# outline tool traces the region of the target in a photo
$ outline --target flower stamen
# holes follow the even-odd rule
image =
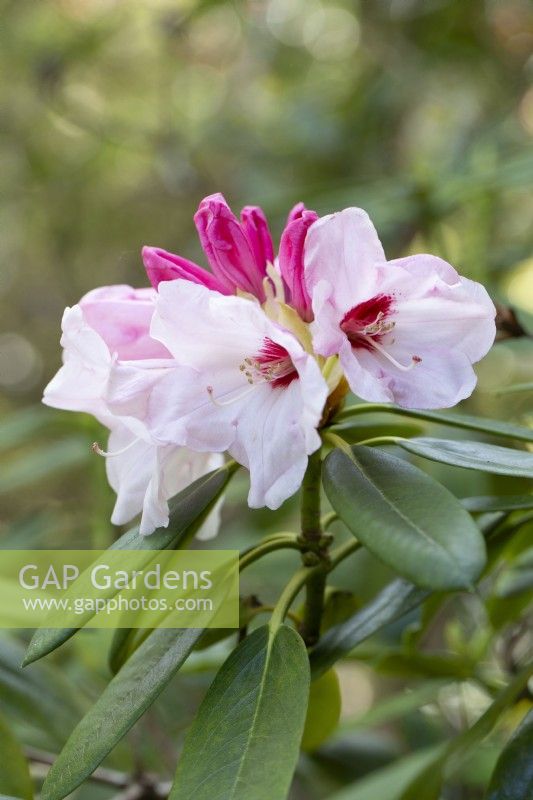
[[[214,397],[214,389],[211,385],[206,387],[209,397],[214,404],[220,407],[228,406],[245,398],[259,385],[269,385],[273,388],[285,388],[291,384],[293,380],[298,379],[299,375],[287,350],[266,336],[257,355],[244,358],[238,369],[241,374],[245,377],[249,387],[228,400],[221,400]]]
[[[215,406],[220,407],[226,407],[232,405],[237,402],[243,399],[247,396],[252,392],[254,387],[250,387],[246,389],[235,397],[225,401],[221,401],[214,397],[214,390],[212,386],[207,386],[206,389],[209,397],[211,401]]]
[[[380,353],[391,363],[398,369],[402,371],[407,372],[411,370],[422,361],[421,356],[413,355],[410,365],[405,365],[396,360],[386,349],[372,338],[368,337],[366,340],[370,346]]]
[[[399,370],[405,372],[409,371],[422,361],[421,356],[413,355],[410,364],[403,364],[393,357],[383,346],[382,341],[386,335],[392,332],[396,324],[390,317],[393,307],[393,296],[381,294],[361,303],[349,310],[344,316],[340,324],[341,329],[346,335],[353,348],[362,348],[370,351],[374,350],[378,352]],[[388,343],[393,344],[394,340]]]
[[[138,439],[134,439],[134,440],[124,447],[116,451],[106,451],[101,448],[98,442],[93,442],[91,446],[91,450],[96,454],[103,457],[108,458],[119,456],[131,449],[137,443]]]

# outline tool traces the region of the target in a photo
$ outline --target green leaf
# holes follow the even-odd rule
[[[502,752],[498,760],[491,779],[486,800],[524,800],[533,796],[533,761],[532,757],[533,745],[533,711],[530,711],[526,716]]]
[[[389,765],[372,773],[364,778],[332,795],[328,800],[398,800],[404,790],[417,776],[421,772],[438,759],[443,745],[438,745],[419,751],[400,759]]]
[[[450,654],[437,654],[420,652],[416,650],[412,652],[394,648],[370,658],[374,669],[380,673],[398,676],[433,678],[445,678],[459,680],[468,680],[474,672],[476,665],[462,655]]]
[[[151,551],[156,550],[176,549],[190,538],[201,523],[225,488],[236,469],[236,462],[229,462],[222,467],[198,479],[176,495],[170,503],[170,521],[168,527],[159,529],[149,536],[140,536],[138,525],[126,533],[111,546],[110,550],[131,550],[146,551],[146,564],[151,561]],[[43,628],[36,631],[29,645],[23,665],[29,664],[50,653],[66,641],[77,632],[78,628],[61,629],[51,628]],[[90,618],[90,612],[84,619]]]
[[[473,441],[437,439],[428,437],[410,440],[402,440],[397,442],[404,450],[430,460],[452,465],[494,474],[533,478],[533,453]]]
[[[359,419],[347,420],[345,424],[334,425],[330,428],[331,432],[336,433],[349,443],[356,443],[368,439],[386,435],[389,436],[399,436],[408,438],[414,436],[418,436],[424,432],[424,426],[416,423],[399,421],[391,421],[387,420],[375,422],[367,422],[364,417]]]
[[[391,405],[375,403],[364,403],[357,406],[353,406],[345,409],[335,419],[336,426],[357,415],[374,412],[395,414],[459,428],[473,430],[502,437],[523,441],[533,442],[533,429],[486,418],[469,415],[460,415],[444,411],[433,411],[406,409]]]
[[[338,675],[334,669],[330,669],[311,683],[308,708],[301,745],[303,751],[312,752],[327,740],[338,726],[341,710],[341,696]]]
[[[83,437],[76,437],[72,436],[28,452],[19,453],[11,458],[8,463],[4,465],[0,481],[0,494],[20,490],[40,480],[47,479],[52,475],[70,470],[88,461],[90,457],[90,451],[87,440]]]
[[[33,787],[27,762],[19,742],[11,731],[5,719],[0,716],[0,792],[9,796],[13,795],[24,800],[33,800]]]
[[[436,590],[470,588],[481,573],[486,560],[484,539],[471,517],[451,493],[427,474],[403,460],[382,451],[362,446],[355,446],[349,451],[338,449],[329,454],[324,463],[323,477],[326,493],[334,509],[347,527],[373,554],[401,575],[421,587]]]
[[[20,798],[18,797],[13,797],[12,795],[8,796],[9,795],[0,794],[0,800],[20,800]]]
[[[306,713],[309,690],[309,668],[306,650],[302,639],[292,628],[283,625],[276,629],[264,626],[253,632],[231,654],[216,677],[205,698],[187,737],[169,800],[212,800],[216,797],[233,800],[285,800],[296,764]]]
[[[399,579],[389,584],[368,604],[346,621],[331,628],[324,634],[310,654],[311,669],[314,676],[322,674],[338,660],[351,652],[357,645],[387,625],[422,603],[429,593]]]
[[[364,713],[352,718],[345,719],[342,723],[340,733],[347,731],[357,731],[382,725],[403,718],[417,711],[423,706],[435,701],[440,690],[447,685],[447,681],[441,680],[431,680],[416,688],[404,690],[400,693],[387,697]]]
[[[324,607],[321,623],[321,632],[323,633],[334,626],[343,622],[349,618],[360,609],[362,604],[360,599],[351,592],[333,587],[329,586],[326,589]]]
[[[511,512],[515,510],[528,509],[533,508],[533,494],[528,495],[488,496],[465,497],[461,501],[462,505],[471,513],[491,513],[501,511]]]
[[[495,595],[500,598],[511,598],[533,591],[533,569],[521,569],[519,570],[511,570],[498,578],[495,589]]]
[[[501,718],[502,714],[514,704],[528,683],[533,673],[533,664],[529,664],[514,676],[508,685],[501,690],[493,702],[472,727],[448,743],[448,753],[457,756],[458,763],[463,762],[469,749],[478,745],[492,730]]]
[[[114,632],[108,655],[108,664],[112,673],[116,674],[127,660],[134,646],[134,640],[139,636],[139,629],[123,628],[117,628]]]
[[[53,422],[56,416],[56,413],[41,405],[42,406],[31,406],[5,416],[0,423],[0,452],[31,442],[37,433],[49,427]]]
[[[21,720],[27,725],[38,728],[47,735],[52,747],[62,746],[66,737],[65,732],[74,726],[87,708],[87,698],[81,685],[74,689],[61,670],[53,664],[40,663],[25,671],[21,670],[20,665],[25,650],[19,642],[3,634],[0,640],[0,701],[4,709],[8,709],[11,715]]]
[[[42,789],[41,800],[62,800],[86,779],[155,700],[184,662],[202,633],[200,629],[177,630],[171,629],[160,629],[153,632],[131,657],[120,671],[110,682],[98,700],[74,730],[49,772]]]
[[[437,754],[433,762],[430,762],[414,779],[405,789],[400,795],[399,800],[440,800],[443,778],[444,758]]]
[[[494,592],[497,597],[506,598],[513,597],[519,594],[533,590],[533,548],[529,548],[518,555],[507,570],[501,573],[498,577],[495,585]]]
[[[493,393],[499,396],[510,394],[526,392],[533,392],[533,382],[526,383],[522,383],[516,384],[497,390]]]
[[[533,665],[530,664],[518,673],[513,679],[498,695],[491,705],[471,727],[445,744],[440,755],[433,764],[429,764],[404,791],[399,800],[439,800],[443,773],[445,766],[453,773],[458,771],[465,763],[472,748],[478,747],[481,741],[490,734],[502,715],[516,700],[527,684],[533,672]],[[505,800],[512,800],[504,795]],[[515,800],[522,800],[521,796]]]

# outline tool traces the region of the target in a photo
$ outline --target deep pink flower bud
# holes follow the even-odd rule
[[[279,266],[282,277],[288,290],[288,299],[290,303],[298,312],[304,321],[310,322],[313,318],[311,300],[304,279],[304,261],[303,254],[305,241],[308,229],[319,218],[315,211],[307,210],[303,204],[299,204],[292,209],[289,215],[289,220],[281,237],[279,253]]]
[[[149,280],[156,290],[160,282],[173,280],[181,278],[205,286],[210,289],[226,294],[230,293],[218,279],[211,273],[192,262],[182,257],[166,251],[160,248],[145,246],[142,250],[142,258]]]
[[[266,217],[262,209],[257,206],[247,206],[242,209],[241,216],[242,226],[247,237],[252,247],[256,264],[262,270],[264,275],[266,271],[266,265],[269,263],[274,263],[274,250],[272,238]]]
[[[302,217],[303,213],[307,210],[303,202],[299,202],[292,208],[288,215],[286,226],[293,221]]]
[[[257,224],[257,215],[254,222],[248,220],[246,226],[254,229],[254,244],[248,237],[245,228],[234,215],[221,194],[217,193],[203,199],[194,218],[202,246],[214,274],[229,292],[234,292],[237,288],[255,295],[262,303],[265,299],[263,284],[266,264],[256,257],[255,248],[264,249],[264,226]]]

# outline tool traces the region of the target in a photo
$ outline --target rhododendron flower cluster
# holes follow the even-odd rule
[[[63,330],[64,365],[45,390],[44,402],[55,407],[89,412],[111,431],[106,455],[108,478],[118,497],[112,521],[124,524],[140,512],[142,534],[168,524],[168,499],[200,475],[219,465],[225,451],[250,471],[249,506],[278,508],[301,484],[309,456],[320,447],[328,397],[345,385],[363,400],[388,402],[415,409],[449,408],[470,395],[477,381],[472,365],[486,354],[495,339],[495,309],[484,287],[460,276],[451,265],[432,255],[418,255],[387,261],[373,223],[364,211],[353,207],[322,218],[299,203],[290,213],[276,254],[265,214],[259,207],[245,207],[237,220],[220,193],[203,199],[194,219],[210,270],[160,248],[144,247],[142,256],[152,288],[105,287],[92,291],[64,313]]]

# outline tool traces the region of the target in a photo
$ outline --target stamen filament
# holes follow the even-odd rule
[[[407,365],[404,365],[399,362],[389,353],[388,353],[384,347],[369,336],[364,336],[365,340],[399,370],[406,372],[410,371],[420,363],[421,358],[413,355],[411,364]]]
[[[101,448],[98,442],[94,442],[91,446],[91,450],[96,454],[103,457],[108,458],[117,456],[121,455],[131,449],[137,442],[136,438],[123,448],[116,451],[106,451]]]
[[[215,406],[220,407],[226,407],[238,402],[243,399],[251,393],[254,389],[255,385],[249,387],[235,397],[226,401],[221,401],[214,397],[214,391],[212,386],[206,387],[207,392],[211,401]],[[263,384],[267,381],[262,381]]]

